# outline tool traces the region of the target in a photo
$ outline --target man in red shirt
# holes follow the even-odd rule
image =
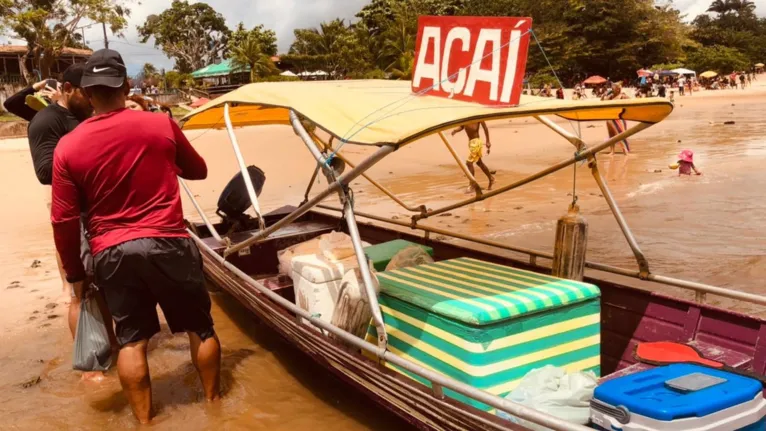
[[[68,280],[81,290],[85,285],[86,274],[79,255],[80,213],[85,214],[94,263],[96,285],[104,291],[108,306],[116,323],[116,333],[121,346],[117,364],[121,384],[135,415],[142,424],[151,421],[151,386],[146,355],[148,340],[161,329],[155,306],[160,305],[172,333],[185,332],[189,335],[192,361],[201,378],[206,398],[211,401],[219,398],[220,370],[220,345],[214,330],[210,313],[211,303],[205,287],[200,253],[185,229],[177,176],[192,180],[207,178],[207,167],[173,120],[163,115],[125,109],[125,100],[129,90],[125,65],[119,53],[106,49],[94,53],[87,64],[81,83],[95,110],[96,114],[62,139],[55,151],[53,173],[53,194],[52,219],[55,240]]]

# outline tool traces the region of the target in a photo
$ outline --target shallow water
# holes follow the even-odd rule
[[[599,166],[648,258],[653,272],[763,294],[762,280],[766,277],[766,177],[761,170],[766,160],[766,124],[761,120],[766,103],[739,103],[735,106],[712,107],[705,105],[679,108],[668,121],[650,129],[632,141],[634,152],[630,157],[599,155]],[[223,346],[223,383],[226,397],[218,404],[204,405],[195,373],[188,359],[188,343],[184,337],[173,337],[165,330],[153,340],[150,361],[157,416],[153,429],[218,429],[319,430],[408,429],[405,424],[329,374],[291,346],[225,294],[213,294],[213,315]],[[0,336],[0,412],[4,419],[4,429],[129,429],[137,427],[115,378],[101,385],[83,383],[71,369],[71,343],[65,328],[63,305],[45,309],[57,280],[51,254],[50,233],[45,221],[29,216],[14,218],[12,228],[4,232],[3,243],[26,245],[0,253],[0,264],[12,277],[30,275],[28,261],[45,254],[37,283],[48,286],[48,293],[29,290],[17,295],[39,296],[33,320],[23,320]],[[426,222],[431,225],[527,247],[551,251],[556,221],[572,200],[572,179],[576,174],[579,204],[590,225],[588,259],[634,269],[636,263],[586,166],[579,165],[575,174],[572,167],[518,190]],[[433,208],[464,198],[465,180],[447,157],[430,155],[441,144],[429,141],[425,150],[404,147],[397,161],[374,168],[373,175],[409,203],[426,203]],[[551,137],[526,122],[493,125],[493,131],[510,143],[486,159],[488,164],[499,171],[498,184],[506,184],[572,155],[571,146],[549,147],[542,154],[534,147]],[[258,157],[269,178],[262,205],[266,209],[300,201],[312,164],[299,146],[289,147],[289,155],[265,159],[264,147],[245,147],[246,156]],[[191,188],[204,197],[203,206],[213,209],[215,194],[237,169],[220,133],[215,132],[197,139],[212,171],[225,173]],[[362,183],[356,186],[359,209],[405,218],[407,212],[382,199],[379,192]],[[667,167],[684,147],[692,149],[703,176],[681,178]],[[760,307],[711,298],[712,302],[730,309],[764,315]],[[603,138],[603,124],[581,130],[590,140]],[[255,132],[242,130],[243,141],[257,141]],[[352,157],[361,158],[367,151],[348,148]],[[9,188],[3,200],[21,199]],[[736,126],[716,125],[730,118],[736,118]],[[273,142],[292,134],[274,132]],[[671,289],[670,293],[689,298],[689,293]],[[0,181],[11,182],[0,169]],[[23,161],[25,153],[11,154]],[[283,168],[287,159],[293,171]],[[499,137],[494,145],[506,145]]]

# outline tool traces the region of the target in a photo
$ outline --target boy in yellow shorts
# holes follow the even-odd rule
[[[486,122],[482,122],[474,123],[459,127],[452,132],[452,137],[461,131],[465,131],[469,140],[469,155],[466,162],[467,168],[474,177],[475,175],[474,163],[476,163],[485,174],[489,180],[489,184],[487,190],[492,190],[495,180],[490,170],[483,161],[483,143],[480,137],[479,127],[481,126],[485,131],[487,152],[489,156],[491,149],[489,131]],[[469,192],[473,190],[469,185]]]

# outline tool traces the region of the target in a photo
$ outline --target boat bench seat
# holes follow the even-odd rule
[[[752,364],[753,358],[747,354],[720,347],[716,345],[695,340],[687,343],[686,344],[698,350],[703,357],[720,362],[737,369],[748,370]],[[639,362],[606,376],[601,379],[602,382],[633,374],[653,368],[654,366]]]

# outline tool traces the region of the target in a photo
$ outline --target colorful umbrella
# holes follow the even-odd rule
[[[190,105],[189,106],[193,108],[198,108],[210,102],[210,99],[206,98],[203,97],[194,102]]]
[[[642,70],[638,70],[637,73],[639,77],[649,77],[653,76],[653,72],[649,70],[645,69],[640,69]]]
[[[607,81],[606,79],[600,76],[596,75],[590,77],[583,81],[583,84],[592,85],[597,85],[606,83]]]

